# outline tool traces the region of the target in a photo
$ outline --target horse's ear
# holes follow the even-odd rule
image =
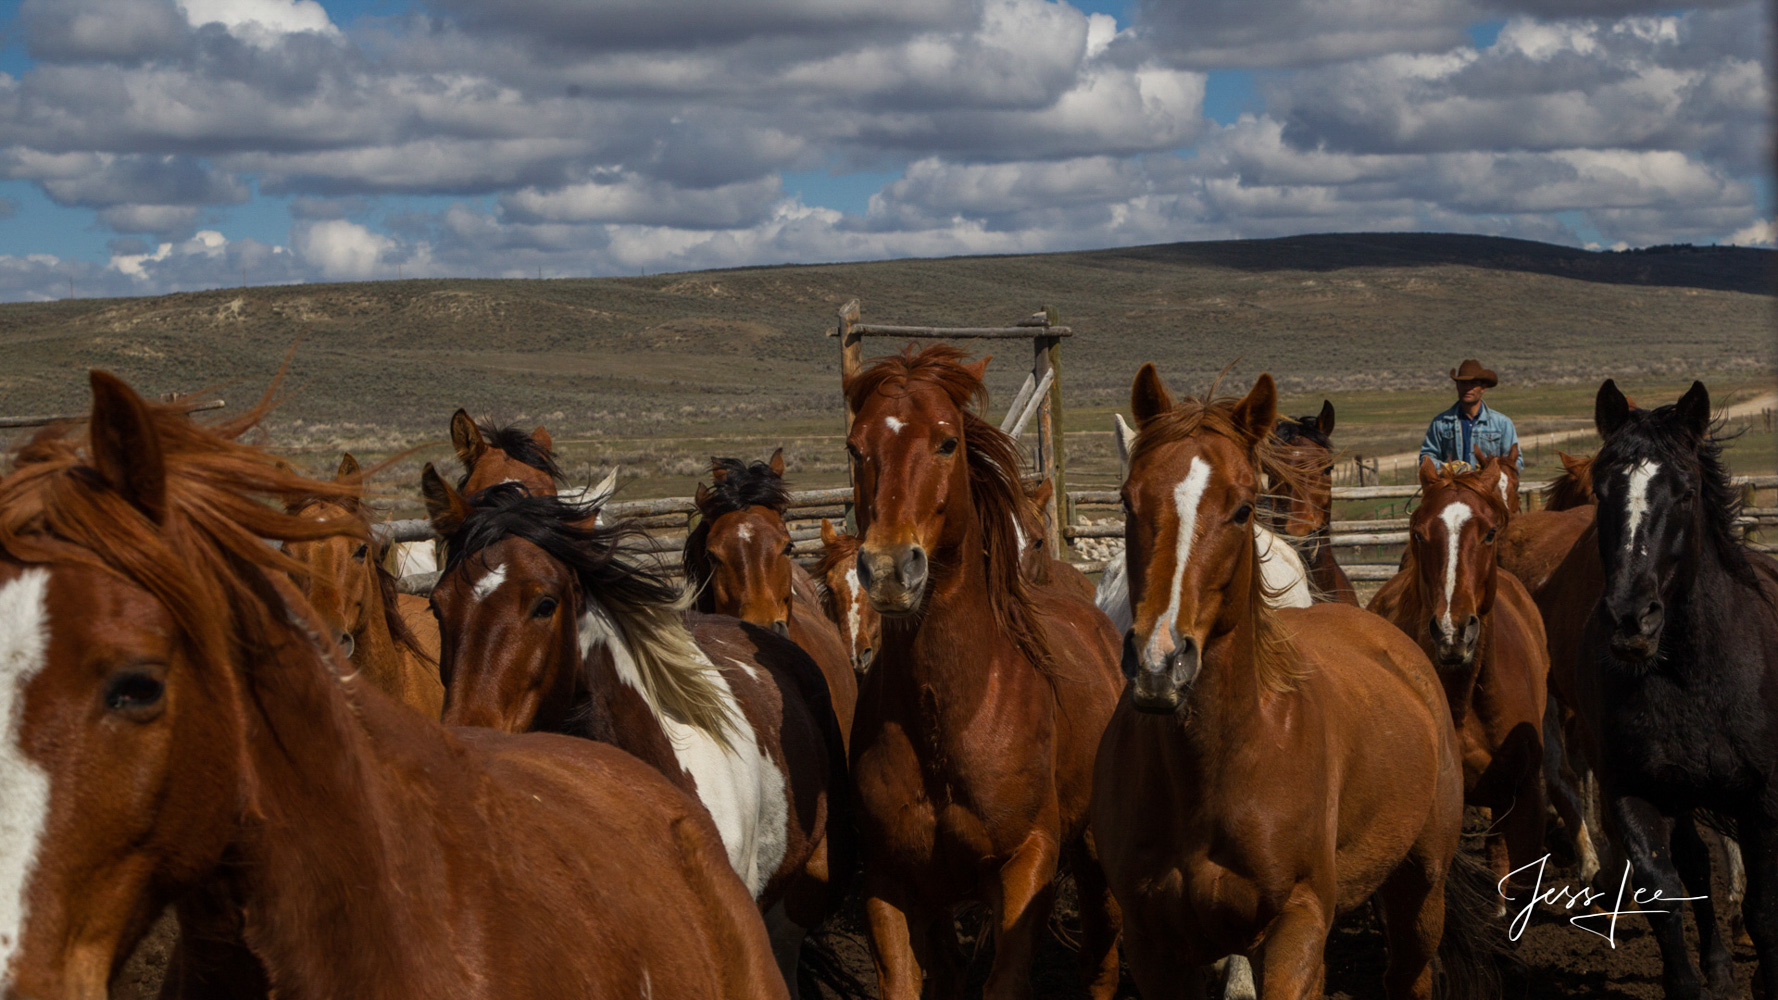
[[[160,522],[166,511],[166,472],[159,435],[153,426],[148,404],[122,380],[107,372],[94,370],[88,374],[94,401],[89,428],[91,462],[106,484],[153,521]]]
[[[727,469],[720,465],[720,460],[717,456],[712,456],[711,461],[711,470],[713,482],[717,483],[721,483],[725,481],[727,476]],[[704,487],[700,483],[700,491]]]
[[[778,447],[773,453],[769,460],[768,464],[774,476],[782,478],[785,471],[785,464],[782,447]]]
[[[1027,496],[1035,505],[1041,508],[1047,505],[1053,496],[1054,488],[1054,480],[1046,479],[1029,491]]]
[[[1588,464],[1588,460],[1575,457],[1558,451],[1558,457],[1565,470],[1572,475],[1577,475]]]
[[[701,513],[712,498],[713,495],[710,489],[704,484],[700,482],[697,486],[694,498],[694,504]]]
[[[1122,478],[1127,478],[1129,469],[1129,461],[1137,440],[1137,431],[1118,413],[1114,413],[1114,438],[1119,459]]]
[[[830,520],[824,518],[821,522],[820,535],[824,548],[832,549],[839,542],[839,534]]]
[[[1700,440],[1708,436],[1711,420],[1711,412],[1710,401],[1707,389],[1701,381],[1694,381],[1691,387],[1676,405],[1677,413],[1682,425]]]
[[[1438,483],[1439,477],[1438,465],[1430,455],[1422,456],[1418,471],[1418,477],[1422,489],[1428,488]]]
[[[986,370],[993,356],[989,355],[972,364],[966,364],[962,366],[979,382],[984,382]]]
[[[472,468],[485,447],[480,431],[464,409],[459,408],[453,415],[451,421],[451,436],[453,445],[460,462],[467,468]]]
[[[1323,436],[1331,436],[1335,426],[1335,412],[1334,407],[1330,400],[1324,400],[1323,406],[1317,418],[1317,428]]]
[[[1132,413],[1138,429],[1151,418],[1169,412],[1173,407],[1173,401],[1153,363],[1146,363],[1138,372],[1133,383],[1131,393]]]
[[[1275,383],[1269,373],[1262,373],[1248,394],[1236,405],[1232,415],[1235,425],[1244,431],[1250,443],[1257,443],[1269,435],[1277,421],[1276,400],[1277,396]]]
[[[423,469],[421,476],[421,490],[430,523],[439,534],[448,536],[457,530],[467,519],[471,510],[468,501],[442,478],[429,461]]]
[[[546,429],[542,426],[538,426],[532,431],[530,435],[534,442],[547,452],[553,451],[553,441]]]
[[[342,458],[336,471],[335,481],[340,483],[353,482],[361,476],[361,468],[354,456],[347,452],[342,454]]]
[[[1631,408],[1628,401],[1615,384],[1614,380],[1607,378],[1597,392],[1595,407],[1595,426],[1602,439],[1608,439],[1626,423]]]

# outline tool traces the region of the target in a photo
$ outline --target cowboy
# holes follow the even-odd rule
[[[1481,400],[1486,390],[1498,384],[1497,376],[1474,359],[1468,359],[1450,372],[1458,397],[1457,402],[1431,420],[1419,453],[1441,464],[1460,461],[1473,464],[1480,458],[1505,457],[1517,442],[1516,430],[1511,419],[1490,408]],[[1522,456],[1516,465],[1522,471]]]

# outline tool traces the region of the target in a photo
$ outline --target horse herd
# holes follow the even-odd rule
[[[1595,402],[1602,449],[1570,467],[1543,510],[1521,511],[1515,455],[1422,469],[1402,567],[1364,609],[1330,552],[1332,412],[1281,420],[1269,375],[1240,398],[1173,398],[1152,364],[1135,375],[1122,452],[1125,553],[1096,586],[1045,548],[1042,490],[1027,492],[1013,441],[983,419],[985,363],[934,345],[880,359],[846,381],[856,535],[823,524],[824,554],[811,575],[793,559],[783,463],[715,459],[677,575],[631,546],[640,528],[600,517],[607,491],[564,500],[548,434],[451,421],[462,478],[425,467],[420,488],[447,557],[430,599],[397,593],[371,529],[365,470],[347,455],[331,480],[309,479],[243,437],[270,407],[209,427],[96,371],[89,421],[44,432],[19,449],[0,494],[0,998],[100,998],[137,942],[169,905],[179,924],[163,997],[765,997],[794,995],[803,936],[858,896],[883,997],[961,996],[967,971],[954,913],[981,904],[993,950],[984,996],[1029,997],[1033,957],[1065,869],[1078,890],[1080,979],[1090,997],[1111,998],[1126,968],[1144,998],[1202,997],[1216,969],[1224,996],[1320,997],[1333,921],[1369,902],[1384,928],[1388,998],[1498,995],[1506,909],[1531,905],[1551,800],[1590,880],[1631,879],[1661,951],[1668,997],[1732,996],[1733,966],[1713,909],[1707,832],[1745,859],[1744,927],[1758,953],[1757,995],[1778,994],[1778,563],[1746,546],[1701,383],[1672,405],[1638,410],[1607,380]],[[1461,847],[1466,810],[1488,821],[1480,858]],[[1703,972],[1687,947],[1679,899],[1691,899]]]

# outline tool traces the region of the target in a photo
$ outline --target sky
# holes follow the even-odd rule
[[[1429,231],[1497,234],[1607,250],[1677,242],[1773,246],[1771,29],[1761,0],[1712,0],[1683,8],[1636,0],[418,0],[0,0],[0,301],[143,294],[253,284],[444,276],[541,277],[622,275],[745,265],[1058,250],[1322,232]]]

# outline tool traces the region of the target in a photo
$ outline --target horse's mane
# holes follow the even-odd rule
[[[1455,488],[1480,497],[1503,522],[1512,514],[1498,491],[1498,480],[1481,478],[1483,469],[1472,466],[1467,463],[1456,462],[1440,465],[1437,472],[1439,488]]]
[[[433,662],[433,658],[425,652],[418,637],[400,613],[397,578],[383,566],[383,557],[390,546],[389,541],[379,542],[370,532],[370,518],[360,498],[361,493],[355,493],[353,501],[349,504],[314,496],[305,497],[288,507],[290,513],[300,515],[310,508],[324,504],[341,507],[343,517],[349,517],[359,522],[372,547],[370,563],[374,573],[382,604],[385,623],[395,643],[427,662]],[[358,484],[341,483],[349,489]]]
[[[1301,417],[1280,417],[1273,432],[1283,444],[1292,444],[1304,441],[1317,445],[1330,451],[1334,450],[1330,438],[1320,430],[1318,415],[1310,415]]]
[[[722,515],[746,510],[755,506],[767,507],[782,515],[790,503],[789,491],[783,479],[764,461],[747,462],[737,458],[712,458],[713,485],[698,494],[699,522],[688,534],[682,557],[683,571],[688,582],[695,592],[695,603],[699,611],[714,611],[714,598],[705,584],[709,578],[708,539],[712,523]]]
[[[488,449],[500,450],[516,461],[548,474],[552,481],[559,482],[565,481],[565,476],[551,450],[542,446],[526,431],[515,425],[497,427],[489,423],[477,423],[478,428]],[[459,490],[465,489],[472,470],[467,468],[457,484]]]
[[[705,731],[722,745],[731,746],[733,726],[738,725],[716,683],[714,670],[683,622],[684,599],[681,589],[665,574],[624,558],[619,547],[625,540],[643,534],[642,529],[621,521],[606,527],[592,523],[596,506],[567,503],[554,496],[532,496],[520,484],[507,482],[494,485],[469,498],[470,513],[446,539],[448,554],[444,572],[451,572],[494,543],[509,537],[525,539],[568,567],[577,577],[584,599],[597,602],[611,617],[636,661],[646,699],[665,714]]]
[[[1188,396],[1176,402],[1171,409],[1142,420],[1130,458],[1132,467],[1141,456],[1158,447],[1208,434],[1223,436],[1249,455],[1255,466],[1273,477],[1274,485],[1281,483],[1301,492],[1306,484],[1307,472],[1284,460],[1278,453],[1283,442],[1272,434],[1263,435],[1249,446],[1246,434],[1233,420],[1238,398],[1216,396],[1217,386],[1213,384],[1206,400]],[[1255,638],[1254,665],[1257,679],[1264,689],[1277,693],[1290,692],[1305,674],[1295,653],[1294,641],[1268,600],[1259,566],[1258,538],[1249,531],[1253,563],[1248,607]]]
[[[979,377],[962,363],[966,353],[948,344],[935,344],[920,350],[911,343],[899,354],[876,359],[869,367],[845,379],[842,388],[852,410],[856,413],[873,394],[906,395],[914,386],[925,385],[942,390],[959,412],[963,426],[962,443],[968,469],[972,506],[983,536],[983,562],[988,599],[997,626],[1011,636],[1038,670],[1047,673],[1053,669],[1031,591],[1032,582],[1025,577],[1014,521],[1025,516],[1029,504],[1020,478],[1017,442],[976,413],[987,404],[987,389]]]
[[[1681,423],[1676,404],[1666,404],[1651,410],[1629,409],[1625,421],[1595,454],[1591,467],[1595,479],[1607,476],[1644,458],[1682,466],[1693,465],[1698,471],[1698,500],[1703,508],[1706,539],[1730,577],[1764,596],[1765,591],[1744,547],[1741,528],[1737,523],[1743,504],[1741,494],[1732,483],[1729,471],[1722,460],[1721,420],[1712,421],[1705,435],[1700,439]]]
[[[365,528],[354,519],[303,519],[286,512],[283,505],[310,496],[345,500],[347,487],[307,479],[267,453],[237,441],[271,410],[271,394],[244,416],[209,427],[191,420],[186,405],[139,402],[160,448],[164,474],[164,511],[154,520],[109,485],[94,468],[91,438],[71,439],[78,424],[61,425],[40,433],[16,453],[14,471],[0,482],[0,552],[24,563],[74,562],[109,573],[152,594],[173,617],[200,668],[221,671],[246,668],[295,639],[315,641],[301,600],[275,577],[303,571],[300,565],[266,541],[308,541],[339,534],[366,537]],[[318,653],[338,680],[342,671]]]
[[[1554,511],[1568,510],[1596,504],[1591,473],[1592,457],[1571,460],[1564,456],[1564,471],[1545,487],[1542,494],[1544,509]]]

